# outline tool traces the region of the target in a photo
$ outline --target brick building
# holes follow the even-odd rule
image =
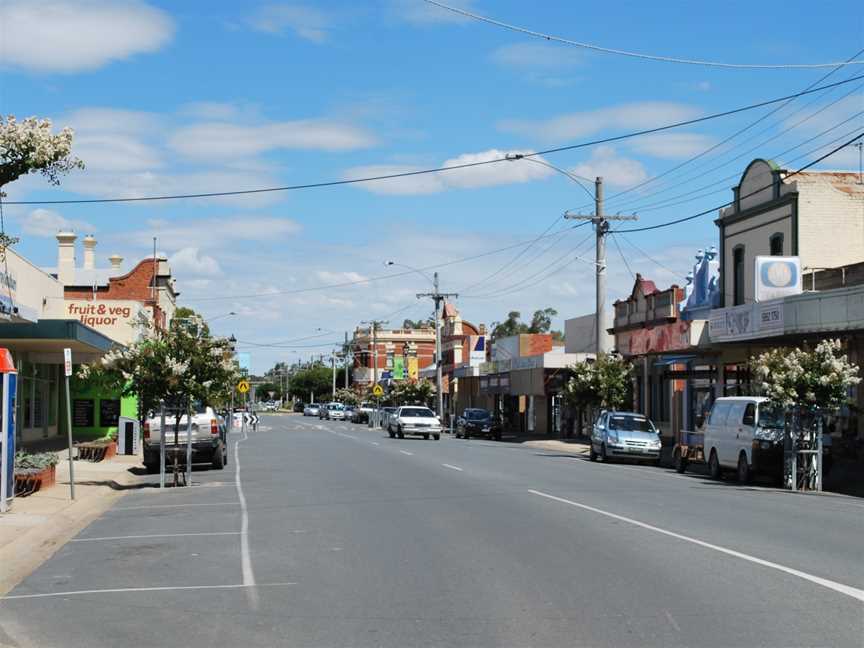
[[[434,364],[435,344],[435,328],[376,330],[374,336],[371,328],[357,328],[354,332],[351,344],[354,356],[353,383],[360,385],[369,385],[373,382],[375,350],[377,346],[377,375],[379,382],[387,371],[396,379],[403,377],[416,378],[419,371]]]

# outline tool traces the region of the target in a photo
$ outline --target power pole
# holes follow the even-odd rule
[[[607,352],[605,331],[606,275],[606,236],[609,231],[609,221],[633,221],[639,218],[635,215],[624,215],[604,216],[604,208],[603,181],[602,177],[595,177],[595,213],[591,215],[586,215],[565,213],[565,219],[584,220],[589,220],[594,224],[596,232],[596,307],[595,318],[596,354]]]
[[[378,358],[377,335],[378,327],[389,322],[385,320],[373,320],[369,321],[364,321],[360,324],[369,324],[371,327],[372,343],[373,373],[373,378],[372,385],[374,386],[378,381]]]
[[[433,282],[434,292],[430,293],[418,293],[417,298],[429,297],[434,300],[435,308],[435,346],[436,368],[437,390],[437,412],[439,419],[443,422],[443,386],[441,350],[440,315],[441,310],[440,307],[441,303],[448,298],[458,298],[458,293],[440,293],[439,288],[438,274],[436,271],[433,276]]]
[[[345,365],[345,375],[344,377],[346,390],[349,386],[349,369],[348,358],[349,354],[348,337],[348,333],[346,330],[345,335],[345,341],[344,345],[343,350]]]

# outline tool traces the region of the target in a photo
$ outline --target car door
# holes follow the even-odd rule
[[[721,464],[728,467],[732,467],[737,466],[738,456],[741,446],[739,442],[742,431],[742,422],[746,406],[746,402],[740,401],[733,401],[726,419],[721,450],[719,457]]]
[[[755,435],[756,419],[756,404],[752,402],[747,403],[743,414],[742,423],[738,438],[739,447],[745,451],[747,457],[748,463],[752,464],[752,446]]]
[[[596,420],[592,428],[592,444],[595,448],[598,452],[604,441],[606,425],[605,419],[607,415],[603,412]]]

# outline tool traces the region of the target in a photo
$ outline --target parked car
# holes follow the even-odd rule
[[[345,407],[343,404],[336,402],[331,402],[323,407],[319,415],[321,419],[336,420],[344,420],[345,416],[344,411]]]
[[[473,436],[485,436],[496,440],[500,440],[502,435],[502,422],[488,410],[479,408],[469,408],[464,410],[461,416],[457,418],[455,434],[457,438],[463,438],[467,439]]]
[[[605,411],[596,420],[592,430],[589,458],[593,462],[599,458],[604,462],[616,457],[641,460],[659,461],[661,450],[660,432],[649,418],[642,414],[633,412]]]
[[[416,435],[428,440],[430,436],[436,440],[440,440],[441,424],[437,416],[428,407],[414,406],[401,406],[390,417],[387,430],[391,438],[397,437],[401,439],[408,435]]]
[[[310,403],[304,407],[303,414],[305,416],[319,416],[321,407],[321,405],[317,403]]]
[[[380,409],[380,415],[379,424],[383,429],[389,429],[390,417],[396,412],[397,408],[388,406]]]
[[[227,438],[227,427],[224,420],[219,417],[212,407],[196,404],[193,408],[191,420],[192,463],[209,463],[216,469],[222,470],[228,461]],[[160,459],[160,442],[163,431],[161,424],[161,416],[157,415],[149,418],[145,421],[143,431],[143,463],[148,472],[153,473],[159,471]],[[166,416],[164,428],[166,452],[181,452],[185,463],[185,452],[187,445],[187,431],[189,424],[189,417],[185,413],[180,419],[175,433],[176,420],[174,416]]]
[[[295,401],[295,402],[292,408],[293,412],[298,413],[304,413],[305,415],[305,411],[306,405],[301,401]]]
[[[343,420],[347,421],[351,421],[353,419],[353,415],[355,410],[355,407],[351,405],[346,405],[343,411],[344,417],[343,415]]]
[[[783,444],[785,417],[783,410],[770,406],[765,396],[719,397],[714,403],[705,425],[703,451],[708,463],[709,473],[714,479],[719,479],[725,469],[736,469],[738,481],[746,484],[754,473],[769,475],[776,478],[783,474]]]
[[[353,423],[368,423],[369,415],[374,409],[373,404],[365,401],[360,403],[360,405],[354,409],[353,415],[351,419]]]
[[[273,412],[277,411],[277,406],[275,402],[268,402],[263,405],[262,411],[269,412]]]

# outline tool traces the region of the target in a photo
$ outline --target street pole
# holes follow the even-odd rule
[[[68,446],[69,477],[70,485],[70,496],[71,500],[75,500],[74,476],[74,465],[72,449],[73,445],[71,407],[69,377],[68,372],[65,378],[67,420]],[[7,450],[4,447],[4,452]]]
[[[607,352],[607,338],[605,334],[606,276],[606,236],[609,232],[609,221],[632,221],[637,219],[637,215],[616,215],[607,217],[604,213],[604,204],[603,181],[602,177],[595,177],[595,213],[591,215],[586,215],[565,213],[565,219],[584,220],[589,220],[594,224],[596,232],[596,244],[595,265],[596,269],[595,284],[596,295],[595,318],[595,350],[598,355]]]
[[[458,293],[441,293],[439,290],[439,281],[438,274],[436,271],[433,276],[433,282],[434,292],[430,293],[418,293],[417,298],[429,297],[434,300],[435,310],[435,347],[437,391],[437,414],[443,425],[443,385],[441,343],[441,307],[441,303],[448,298],[458,298]]]
[[[345,335],[344,353],[345,369],[345,375],[344,377],[346,390],[349,386],[349,381],[348,348],[348,334],[346,330]]]
[[[336,390],[336,371],[335,356],[335,352],[332,352],[331,355],[332,379],[332,397],[335,402]]]
[[[378,381],[378,356],[377,333],[378,327],[389,322],[385,320],[371,320],[369,321],[362,321],[361,324],[369,324],[371,328],[372,342],[373,379],[372,383],[373,387]]]

